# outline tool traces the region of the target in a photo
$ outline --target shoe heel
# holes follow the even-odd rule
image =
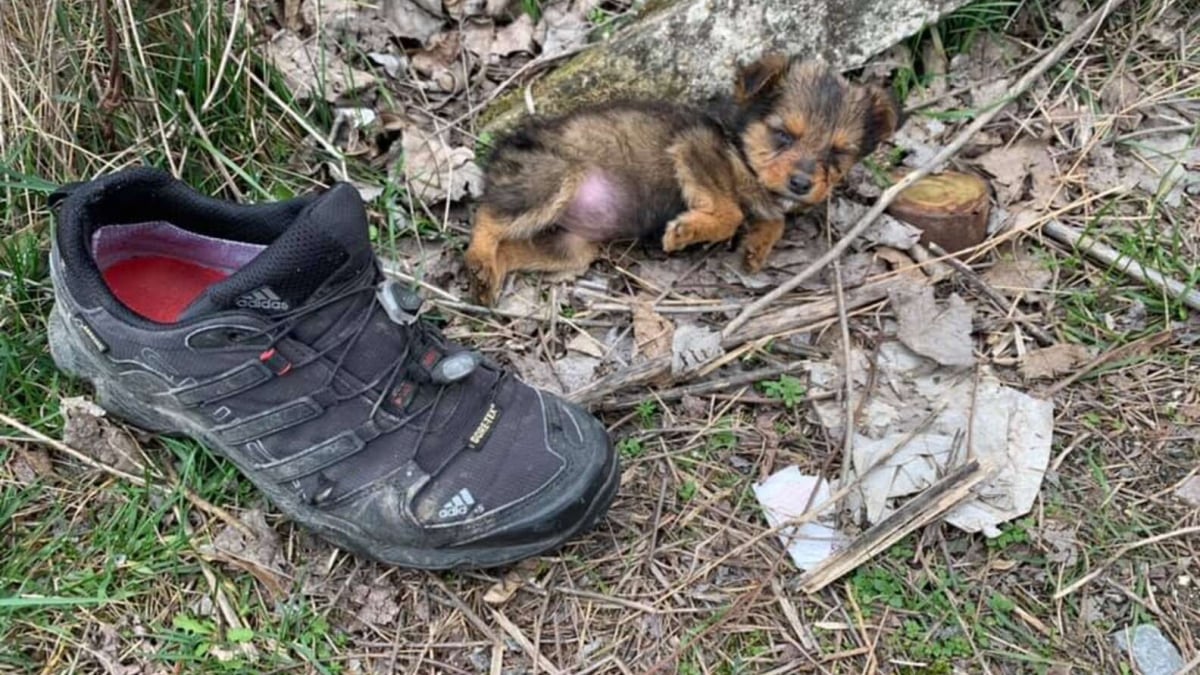
[[[70,377],[90,383],[95,393],[95,402],[106,411],[144,430],[156,433],[179,433],[178,425],[171,418],[156,411],[149,405],[139,401],[112,382],[112,378],[118,377],[116,373],[106,374],[103,367],[89,354],[81,336],[71,328],[56,303],[50,315],[48,323],[48,339],[52,358],[58,368]]]

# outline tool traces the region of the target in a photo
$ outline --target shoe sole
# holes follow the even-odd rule
[[[609,441],[606,455],[609,459],[604,478],[587,512],[571,527],[544,539],[510,547],[456,547],[452,549],[415,549],[406,547],[370,544],[353,538],[337,525],[334,518],[306,518],[302,516],[289,516],[292,520],[342,549],[387,564],[426,570],[482,569],[504,566],[557,549],[575,537],[593,528],[604,516],[616,496],[620,477],[619,465]],[[94,389],[96,403],[107,412],[145,430],[156,433],[191,438],[232,463],[278,508],[280,499],[272,494],[271,487],[260,485],[237,459],[191,420],[165,407],[156,406],[115,383],[118,373],[93,353],[80,331],[71,329],[61,309],[61,301],[56,301],[47,324],[51,356],[60,370],[72,377],[88,382]]]

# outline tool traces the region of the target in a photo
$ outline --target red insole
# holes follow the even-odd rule
[[[175,258],[156,256],[127,258],[103,271],[103,277],[113,293],[124,305],[145,318],[162,323],[173,323],[187,306],[209,287],[227,278],[227,273]]]

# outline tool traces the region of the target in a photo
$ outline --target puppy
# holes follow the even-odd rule
[[[745,269],[758,272],[783,232],[785,216],[824,201],[853,165],[893,134],[901,121],[897,99],[884,88],[851,84],[825,64],[772,54],[739,69],[733,101],[718,102],[708,111],[662,102],[637,101],[602,104],[554,118],[530,118],[496,145],[485,170],[485,188],[475,219],[466,259],[473,296],[482,304],[494,305],[508,273],[523,270],[582,274],[598,255],[602,244],[616,240],[658,236],[665,252],[676,251],[695,244],[730,240],[744,223],[743,256]]]

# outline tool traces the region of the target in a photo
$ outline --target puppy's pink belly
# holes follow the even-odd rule
[[[590,241],[600,242],[636,237],[639,229],[634,213],[635,206],[628,191],[612,178],[597,170],[593,170],[585,177],[560,220],[560,225],[565,229]]]

